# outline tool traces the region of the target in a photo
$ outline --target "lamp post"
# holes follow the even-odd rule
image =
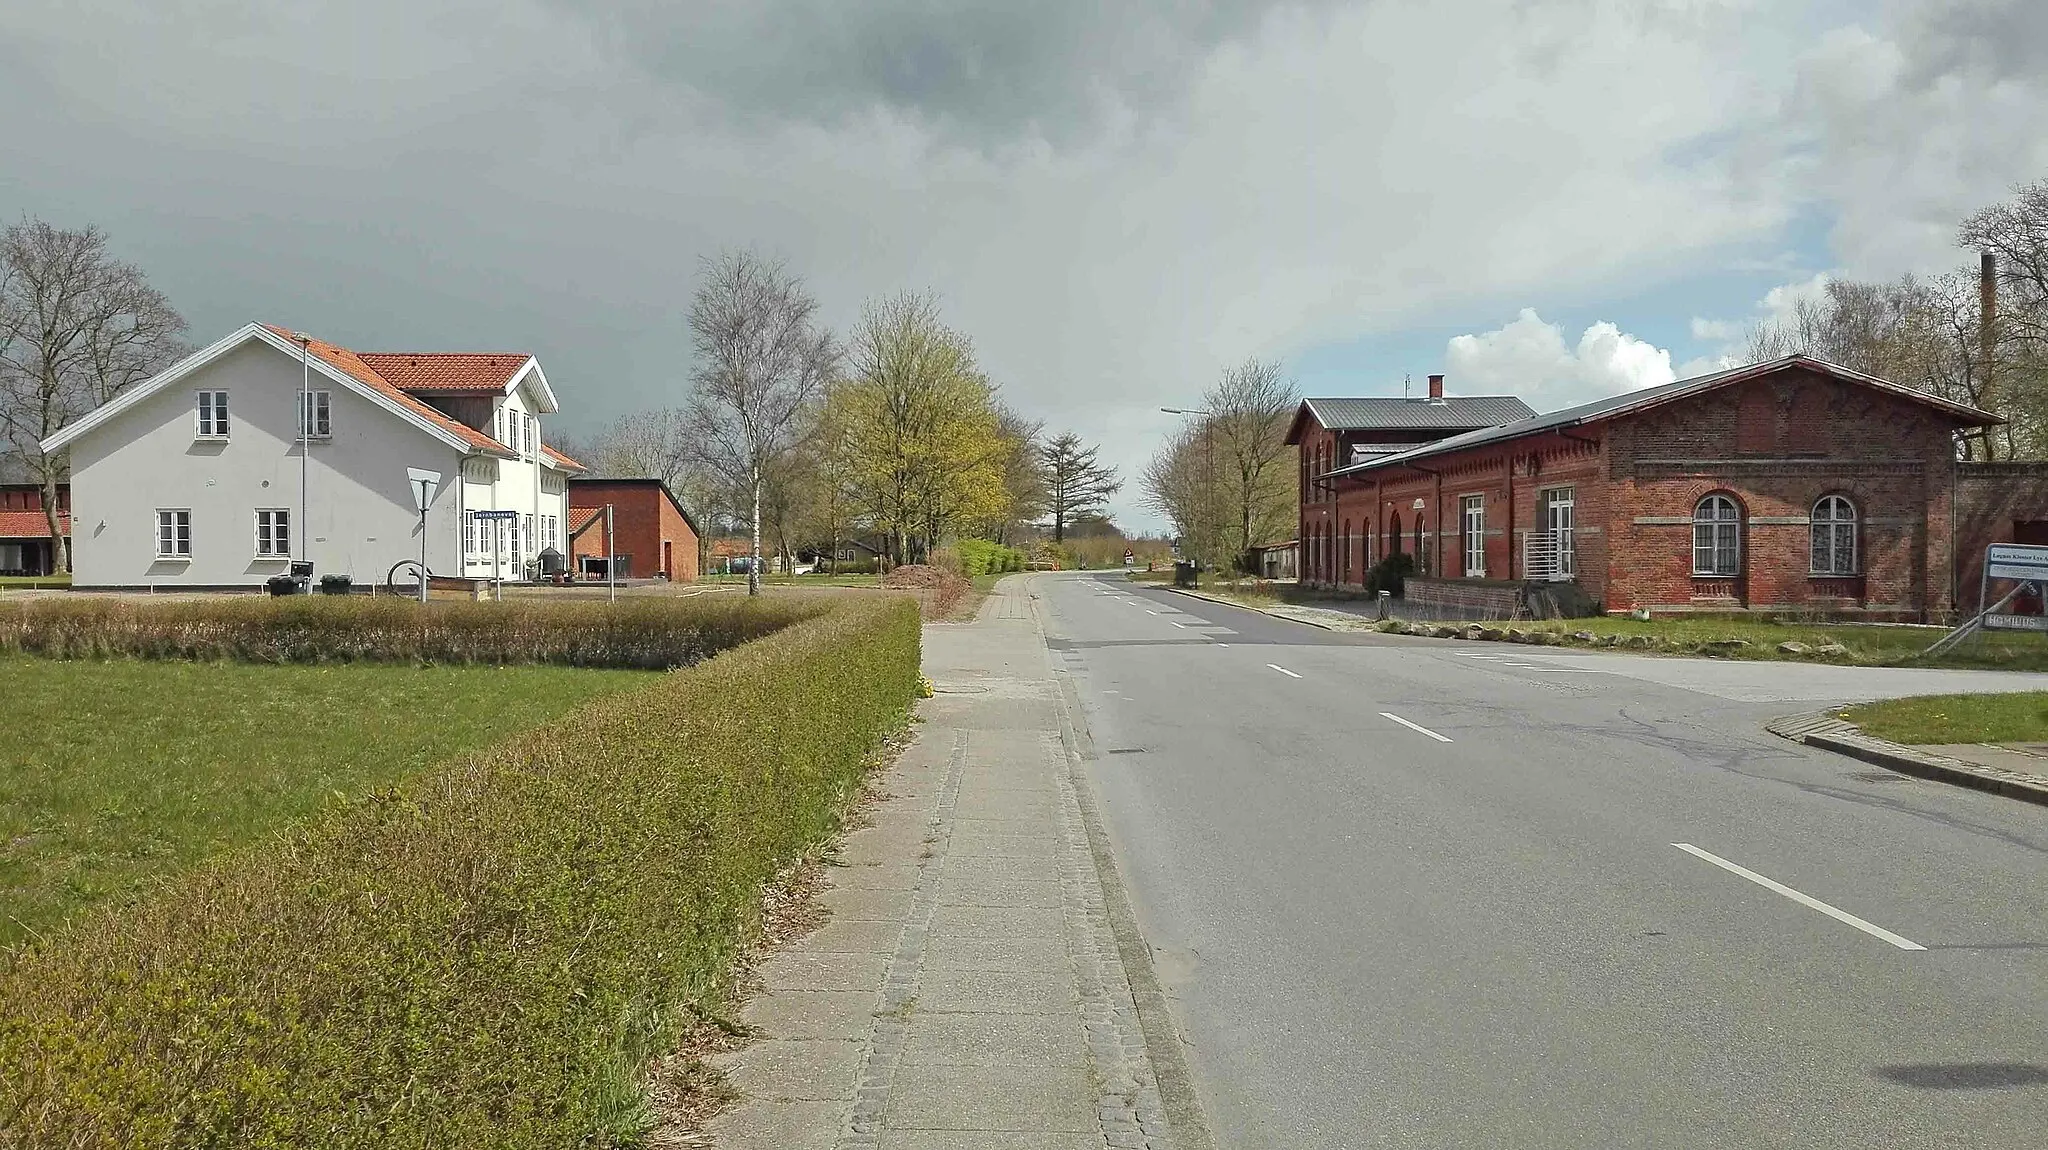
[[[1205,421],[1202,425],[1202,433],[1204,456],[1204,470],[1201,514],[1208,526],[1213,527],[1213,491],[1215,480],[1213,461],[1213,427],[1211,421],[1214,414],[1208,410],[1161,407],[1159,411],[1169,414],[1202,417]],[[1195,557],[1199,571],[1199,553]]]
[[[310,530],[309,511],[309,355],[310,335],[301,331],[294,331],[290,338],[301,346],[302,378],[298,409],[300,428],[299,442],[301,461],[301,517],[293,537],[299,542],[300,561],[310,561],[310,548],[306,533]]]

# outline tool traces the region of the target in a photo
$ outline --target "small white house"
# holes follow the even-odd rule
[[[434,574],[526,579],[540,550],[566,552],[566,480],[582,466],[545,445],[541,420],[559,407],[537,360],[524,353],[359,353],[268,325],[250,324],[119,396],[44,441],[45,452],[68,452],[72,499],[74,587],[167,589],[256,587],[305,560],[318,575],[347,574],[359,585],[382,581],[396,562],[420,558],[423,528],[428,566]],[[442,479],[423,522],[408,480],[408,468],[438,472]],[[480,520],[477,511],[511,511],[517,518]]]

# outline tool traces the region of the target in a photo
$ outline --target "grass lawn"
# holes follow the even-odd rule
[[[2027,692],[2007,694],[1930,696],[1895,700],[1854,707],[1839,713],[1871,735],[1904,744],[1934,744],[2048,741],[2048,692]]]
[[[0,576],[0,589],[11,588],[69,588],[73,577],[68,572],[50,575],[38,576]]]
[[[1947,632],[1940,628],[1852,624],[1783,623],[1702,615],[1641,621],[1625,618],[1579,619],[1516,625],[1529,629],[1655,636],[1679,644],[1743,638],[1750,646],[1728,654],[1749,659],[1799,659],[1803,656],[1778,652],[1777,645],[1791,640],[1813,648],[1833,641],[1849,649],[1831,661],[1861,665],[1909,665],[2048,671],[2048,635],[2023,632],[1979,632],[1940,658],[1924,662],[1919,655]]]
[[[761,582],[765,585],[878,587],[880,576],[875,574],[845,573],[841,574],[810,574],[797,576],[778,574],[763,574]],[[747,585],[747,575],[708,574],[700,577],[700,582],[711,585]]]
[[[399,781],[462,750],[490,743],[558,715],[597,695],[645,682],[647,672],[538,667],[291,666],[134,661],[74,662],[0,655],[6,705],[0,708],[0,948],[50,928],[96,900],[132,891],[152,877],[174,873],[213,854],[252,842],[286,822],[316,813],[325,804]]]

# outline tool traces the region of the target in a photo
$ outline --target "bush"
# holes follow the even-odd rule
[[[1396,597],[1403,595],[1406,577],[1414,572],[1415,564],[1412,556],[1404,552],[1397,552],[1387,556],[1374,565],[1367,573],[1365,587],[1368,593],[1376,595],[1380,590],[1386,590]]]
[[[0,606],[0,650],[64,658],[140,657],[286,663],[373,661],[448,664],[546,664],[651,669],[687,666],[819,612],[821,605],[796,601],[647,599],[627,602],[420,603],[402,598],[324,597],[271,600],[238,599],[159,604],[90,600]]]
[[[964,539],[958,541],[950,551],[957,556],[961,573],[967,577],[1022,571],[1025,566],[1025,555],[1021,550],[983,539]]]
[[[880,736],[899,722],[918,685],[918,620],[907,600],[838,600],[833,610],[634,691],[605,697],[554,722],[176,880],[133,908],[96,911],[21,954],[0,982],[0,1144],[300,1147],[609,1146],[632,1142],[646,1124],[642,1078],[651,1057],[670,1048],[690,1004],[718,1008],[737,947],[757,920],[760,888],[786,862],[831,831]]]

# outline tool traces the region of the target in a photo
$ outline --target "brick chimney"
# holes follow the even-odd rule
[[[1444,384],[1445,376],[1441,374],[1430,374],[1428,378],[1428,397],[1433,400],[1439,400],[1444,398]]]

